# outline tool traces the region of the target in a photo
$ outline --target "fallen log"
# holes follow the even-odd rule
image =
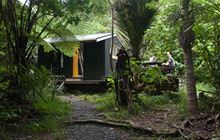
[[[67,125],[78,124],[97,124],[105,126],[118,127],[120,127],[128,129],[133,129],[133,130],[141,132],[152,135],[157,133],[156,132],[156,131],[150,128],[145,128],[139,127],[135,125],[131,124],[119,123],[112,122],[100,120],[98,119],[88,119],[84,120],[77,120],[69,122],[64,123]]]
[[[176,130],[172,132],[159,132],[151,128],[145,128],[138,126],[133,123],[129,121],[125,121],[125,123],[119,123],[107,121],[96,119],[87,119],[85,120],[77,120],[64,123],[65,125],[82,124],[80,125],[89,124],[95,124],[100,125],[113,127],[122,128],[129,130],[133,130],[134,132],[138,132],[144,134],[156,136],[169,137],[174,137],[179,136],[179,132],[180,131]]]

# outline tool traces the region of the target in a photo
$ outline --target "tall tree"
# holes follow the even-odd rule
[[[118,32],[124,35],[122,36],[126,36],[128,37],[130,46],[131,46],[132,56],[137,59],[140,59],[140,55],[141,51],[144,47],[142,43],[145,32],[150,26],[153,18],[156,12],[155,8],[154,8],[151,3],[155,0],[119,0],[115,2],[116,18],[116,25],[120,32]]]
[[[182,0],[182,23],[180,31],[179,40],[180,45],[183,50],[184,54],[185,73],[186,82],[188,101],[188,108],[190,115],[197,115],[199,111],[198,106],[197,96],[196,91],[196,84],[194,70],[193,65],[192,54],[192,50],[193,44],[195,40],[195,35],[193,31],[193,25],[195,21],[195,20],[190,7],[191,1],[192,0]]]

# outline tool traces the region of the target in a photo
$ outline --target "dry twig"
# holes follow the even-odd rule
[[[180,134],[185,138],[187,139],[191,139],[190,138],[182,134],[183,132],[182,131],[186,131],[190,133],[195,135],[201,139],[204,140],[210,139],[201,135],[198,133],[186,128],[178,127],[177,125],[173,124],[173,125],[176,129],[178,129],[179,132],[180,132]],[[184,124],[181,125],[184,126]],[[181,130],[181,132],[179,130]],[[181,132],[182,132],[182,133]]]
[[[188,136],[184,135],[184,134],[180,128],[174,123],[173,122],[173,127],[176,128],[183,137],[188,140],[190,139]]]

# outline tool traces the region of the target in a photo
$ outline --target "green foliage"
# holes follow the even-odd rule
[[[144,82],[146,82],[146,85],[145,90],[149,93],[155,93],[153,92],[157,91],[157,87],[163,83],[161,82],[163,82],[168,79],[167,78],[164,74],[163,75],[159,67],[150,67],[148,68],[147,68],[143,78]]]
[[[166,1],[168,0],[160,0],[158,3],[158,13],[155,17],[155,19],[152,24],[151,28],[146,31],[144,42],[149,43],[148,51],[145,55],[145,59],[146,58],[153,54],[160,60],[165,61],[164,56],[166,56],[163,52],[169,51],[173,51],[174,57],[177,63],[176,69],[179,76],[183,75],[184,71],[183,62],[183,53],[179,47],[178,38],[177,36],[179,31],[179,22],[181,18],[181,14],[180,1],[174,0]],[[214,46],[218,41],[216,40],[219,32],[217,29],[219,28],[219,8],[217,8],[220,2],[216,1],[194,0],[193,3],[193,7],[192,11],[196,17],[196,22],[193,29],[196,34],[196,42],[194,43],[193,54],[193,59],[195,66],[196,77],[199,82],[205,81],[211,77],[209,69],[210,65],[216,65],[218,64],[211,59],[216,57],[218,53],[214,53]],[[213,64],[208,63],[210,60]]]
[[[133,75],[137,75],[138,77],[143,75],[145,70],[143,69],[140,63],[140,61],[135,58],[131,58],[130,61],[131,70],[133,73]]]
[[[112,110],[110,109],[114,108],[115,104],[115,96],[111,91],[110,93],[106,93],[102,95],[97,95],[99,94],[93,95],[89,95],[81,96],[81,98],[82,98],[89,101],[93,103],[95,103],[99,104],[98,108],[101,110]]]
[[[188,115],[187,102],[187,96],[185,87],[183,88],[179,91],[179,93],[181,100],[177,105],[177,109],[179,113],[182,117],[186,117]]]
[[[1,113],[0,111],[0,116],[1,122],[10,122],[17,121],[17,120],[20,116],[22,112],[23,114],[23,110],[22,109],[15,106],[6,106],[0,105]]]
[[[154,66],[156,67],[150,67],[146,69],[144,81],[155,84],[159,83],[157,84],[159,84],[163,81],[168,79],[167,78],[162,72],[160,67]]]
[[[0,107],[2,111],[0,113],[0,120],[4,120],[4,122],[15,122],[22,118],[24,114],[25,115],[27,115],[32,112],[30,112],[30,108],[28,108],[28,106],[32,106],[30,102],[34,97],[39,97],[43,99],[41,100],[44,100],[42,94],[43,94],[45,89],[50,89],[50,93],[54,92],[50,84],[51,80],[50,77],[50,73],[43,67],[39,68],[38,70],[35,66],[31,66],[31,71],[29,72],[25,71],[19,75],[14,74],[18,74],[13,70],[7,71],[6,70],[5,75],[9,75],[9,77],[14,79],[17,76],[19,76],[20,82],[22,82],[22,87],[18,88],[12,88],[10,84],[5,84],[4,86],[1,82],[1,86],[0,91],[3,91],[1,97],[2,102],[0,103]],[[18,93],[24,95],[20,97],[23,97],[21,98],[16,98]],[[10,79],[6,81],[6,83],[10,83]]]
[[[209,87],[211,88],[213,93],[212,97],[217,95],[219,95],[219,61],[219,19],[220,15],[219,8],[219,1],[193,0],[193,2],[191,11],[195,16],[196,23],[195,21],[193,29],[196,35],[196,40],[194,44],[193,53],[193,60],[195,68],[196,76],[196,80],[199,82],[209,83]],[[160,60],[164,61],[164,56],[163,52],[170,51],[174,51],[174,58],[178,64],[176,68],[178,75],[182,76],[184,71],[183,62],[183,54],[179,47],[178,41],[179,23],[182,15],[180,5],[180,1],[172,0],[169,1],[165,0],[160,0],[158,3],[158,13],[155,18],[150,29],[146,33],[144,42],[149,43],[148,51],[145,55],[146,58],[153,54]],[[202,108],[203,108],[211,105],[200,103]],[[208,102],[212,103],[216,102],[215,100],[211,101]]]
[[[129,45],[133,56],[137,59],[141,58],[140,50],[141,52],[142,49],[143,53],[146,48],[142,43],[145,32],[150,26],[153,18],[156,12],[155,8],[154,7],[152,8],[151,2],[155,2],[152,0],[119,0],[115,2],[114,7],[116,12],[116,24],[119,34],[129,40],[127,44]]]
[[[220,111],[220,98],[218,94],[216,94],[216,88],[211,85],[213,84],[209,83],[210,84],[204,83],[198,83],[197,86],[198,91],[199,101],[200,110],[203,112],[216,112]]]
[[[90,1],[72,0],[63,1],[57,0],[52,0],[44,1],[46,0],[32,1],[26,0],[22,2],[18,1],[8,0],[0,0],[0,27],[1,31],[0,46],[0,58],[2,62],[2,53],[5,57],[4,64],[7,70],[3,75],[0,71],[0,87],[3,88],[4,87],[3,91],[0,90],[1,94],[0,98],[5,95],[4,99],[8,98],[10,102],[21,103],[25,100],[28,99],[31,94],[34,96],[37,95],[41,96],[41,91],[45,83],[49,84],[49,80],[42,80],[42,77],[46,79],[49,74],[44,75],[40,74],[42,69],[38,70],[29,65],[33,64],[32,59],[36,51],[38,45],[46,44],[47,47],[51,47],[51,45],[45,43],[43,40],[44,37],[52,34],[53,36],[56,35],[70,34],[71,31],[65,28],[69,24],[75,23],[76,25],[80,20],[81,13],[88,12],[92,9]],[[63,47],[59,47],[67,54],[71,53],[68,46],[67,51]],[[7,44],[3,51],[1,50],[3,44]],[[58,45],[63,46],[63,43]]]
[[[205,95],[205,96],[199,98],[199,105],[201,112],[207,113],[208,111],[208,113],[219,112],[220,110],[220,105],[219,98],[216,98]]]
[[[102,111],[105,112],[105,117],[108,119],[117,118],[121,119],[128,115],[129,114],[127,109],[122,107],[118,106],[115,99],[115,94],[112,92],[108,92],[110,93],[106,93],[102,95],[95,94],[97,95],[89,95],[81,96],[81,98],[82,98],[89,101],[89,102],[97,104],[97,109]]]
[[[10,138],[11,140],[10,136],[14,133],[19,135],[23,134],[28,135],[26,134],[34,135],[37,133],[52,133],[54,138],[55,137],[60,137],[62,136],[61,131],[61,127],[64,121],[69,117],[71,109],[69,104],[66,102],[61,101],[58,97],[53,97],[51,93],[51,87],[49,86],[50,87],[46,87],[41,91],[41,95],[40,97],[38,96],[31,100],[32,103],[27,104],[24,106],[12,106],[14,105],[7,106],[3,105],[5,106],[0,105],[1,112],[0,113],[0,124],[5,126],[2,131],[4,132],[3,136],[6,137],[6,136]],[[12,128],[10,127],[11,123],[15,123],[16,125]]]
[[[151,28],[147,30],[144,38],[145,42],[149,42],[148,52],[146,52],[146,54],[153,53],[159,58],[160,58],[165,55],[162,53],[169,51],[169,50],[173,50],[178,51],[178,39],[176,35],[178,34],[178,27],[176,26],[171,26],[170,22],[174,19],[170,18],[170,16],[174,13],[178,12],[179,8],[179,0],[169,0],[171,1],[163,0],[159,0],[157,4],[158,10],[157,14],[156,14],[151,26]]]
[[[34,101],[33,106],[37,112],[41,113],[40,117],[29,125],[28,124],[28,128],[32,128],[30,129],[37,132],[46,132],[44,131],[50,132],[54,132],[59,131],[62,124],[69,116],[70,114],[70,106],[69,104],[62,101],[58,98],[56,96],[53,100],[51,99],[50,90],[46,91],[45,91],[43,96],[44,100],[43,100],[39,98]]]
[[[108,92],[112,92],[116,89],[115,88],[114,76],[113,76],[111,77],[110,77],[106,79],[108,90]],[[113,74],[114,74],[114,73],[113,72]]]
[[[144,106],[141,105],[135,102],[130,106],[126,108],[118,106],[115,101],[115,94],[112,92],[108,93],[106,93],[102,95],[97,95],[99,94],[93,95],[85,95],[80,97],[82,98],[97,105],[97,109],[98,109],[104,112],[106,114],[104,114],[107,119],[124,119],[129,117],[130,115],[139,114],[143,111],[147,111],[152,110],[163,108],[163,106],[168,106],[171,104],[180,104],[182,101],[182,95],[180,95],[176,93],[164,93],[163,95],[153,96],[142,94],[139,95],[139,99],[144,103]]]
[[[101,16],[96,14],[84,15],[86,16],[82,18],[78,25],[74,26],[72,25],[68,25],[67,28],[69,28],[73,33],[77,35],[84,34],[88,34],[103,33],[110,32],[110,16],[106,14],[107,12],[105,11]]]
[[[63,42],[59,42],[54,44],[57,49],[58,49],[66,55],[70,57],[72,57],[74,53],[74,49],[77,48],[81,47],[80,46],[80,44],[81,43],[77,42],[69,41],[71,42],[67,41],[61,41]]]
[[[142,100],[145,105],[145,108],[150,110],[152,109],[156,109],[160,108],[165,105],[174,104],[178,104],[182,100],[181,96],[177,93],[169,92],[165,92],[161,95],[158,95],[154,96],[146,95],[144,94],[140,95],[140,99]]]
[[[21,97],[25,100],[27,100],[31,98],[32,97],[33,99],[36,95],[37,96],[41,97],[44,89],[47,88],[51,88],[51,91],[53,87],[50,86],[52,86],[51,82],[51,73],[44,67],[40,67],[38,70],[38,68],[34,66],[30,66],[30,71],[26,71],[29,69],[23,69],[22,73],[18,73],[20,74],[18,75],[21,83],[22,83],[22,87],[19,87],[22,89],[15,89],[10,92],[13,94],[19,94],[22,92],[24,92],[24,97]],[[17,72],[16,73],[15,71],[14,76],[16,76]],[[8,90],[11,90],[9,85],[8,89],[9,88]]]
[[[183,75],[184,73],[183,60],[183,53],[179,46],[178,39],[179,25],[179,21],[175,21],[182,15],[179,15],[180,11],[180,7],[179,0],[168,0],[170,1],[164,0],[159,0],[156,6],[157,6],[158,11],[156,15],[155,16],[150,29],[146,30],[144,38],[144,43],[148,44],[148,48],[144,56],[145,59],[149,59],[152,55],[156,56],[157,60],[162,62],[166,62],[167,57],[166,52],[169,51],[173,52],[173,56],[175,60],[176,64],[175,68],[178,75]]]
[[[161,68],[157,66],[152,67],[150,66],[146,66],[145,69],[141,63],[135,59],[131,59],[131,69],[133,73],[133,75],[134,83],[133,81],[134,87],[138,85],[138,84],[142,84],[144,83],[145,85],[142,91],[148,91],[150,93],[156,91],[156,87],[162,83],[163,82],[168,80],[166,79],[168,79],[166,75],[162,73]]]
[[[196,63],[197,68],[196,71],[198,74],[198,78],[199,82],[209,83],[209,87],[211,87],[213,92],[216,96],[220,96],[220,80],[219,82],[220,74],[220,63],[219,58],[220,51],[219,47],[220,45],[220,41],[219,37],[220,29],[219,31],[220,24],[219,15],[220,17],[219,5],[220,3],[217,1],[205,1],[198,0],[194,1],[194,5],[196,5],[196,10],[197,20],[196,25],[194,29],[197,34],[196,46],[194,50],[196,51],[197,58]]]

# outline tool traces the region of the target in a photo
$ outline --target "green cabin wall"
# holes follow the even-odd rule
[[[84,42],[83,47],[83,57],[84,62],[83,66],[84,68],[83,79],[88,80],[95,80],[102,79],[105,75],[105,47],[104,41],[100,41],[102,42]]]

